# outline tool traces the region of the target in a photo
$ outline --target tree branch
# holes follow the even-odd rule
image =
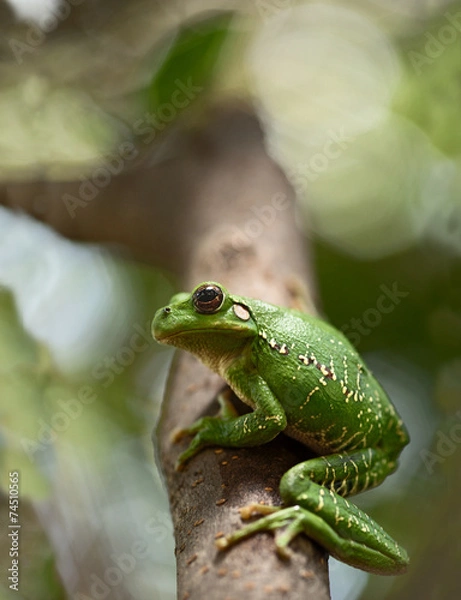
[[[181,473],[174,472],[174,461],[188,443],[176,444],[171,443],[171,432],[177,427],[184,427],[203,415],[215,413],[218,407],[212,401],[224,383],[190,355],[178,353],[171,373],[161,419],[157,430],[160,461],[167,480],[177,545],[178,577],[178,599],[199,599],[208,597],[212,589],[214,600],[244,597],[251,600],[267,598],[314,599],[318,600],[330,598],[325,552],[302,535],[294,542],[292,559],[284,562],[277,557],[271,534],[257,534],[223,553],[217,553],[214,542],[217,532],[227,533],[242,526],[237,508],[253,502],[279,504],[278,483],[284,472],[294,464],[307,459],[307,451],[282,435],[263,447],[247,449],[206,449],[195,457]],[[205,280],[218,280],[234,293],[256,297],[286,306],[298,303],[303,281],[310,286],[303,294],[312,311],[312,281],[305,258],[306,250],[294,217],[294,194],[282,173],[264,152],[262,137],[255,119],[241,112],[232,112],[218,121],[206,137],[205,151],[199,159],[207,169],[201,173],[201,186],[194,188],[189,197],[190,228],[194,241],[188,257],[180,276],[185,291]]]

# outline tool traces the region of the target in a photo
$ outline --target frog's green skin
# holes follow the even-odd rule
[[[406,570],[408,559],[406,552],[371,518],[343,497],[377,486],[396,469],[398,456],[409,440],[405,427],[386,394],[347,339],[337,330],[319,318],[245,297],[232,296],[218,283],[209,282],[200,285],[190,294],[179,294],[173,297],[169,305],[156,313],[153,323],[153,336],[160,342],[173,345],[191,352],[226,380],[237,395],[254,410],[240,417],[226,403],[217,417],[204,417],[182,432],[195,434],[191,444],[178,460],[180,467],[202,448],[211,445],[240,447],[264,444],[282,432],[302,442],[321,456],[293,466],[282,478],[279,486],[284,507],[252,506],[242,510],[242,516],[248,517],[255,512],[267,515],[217,542],[221,549],[258,530],[286,528],[276,539],[278,549],[282,554],[293,537],[302,531],[321,544],[335,557],[355,567],[382,574],[397,574]]]

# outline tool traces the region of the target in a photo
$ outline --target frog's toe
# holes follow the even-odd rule
[[[276,550],[277,554],[282,560],[287,561],[291,559],[293,553],[292,552],[287,545],[281,545],[277,543],[277,537],[276,539]]]
[[[186,450],[181,453],[177,459],[175,465],[175,470],[179,471],[183,470],[187,462],[197,454],[200,450],[202,446],[196,436]]]
[[[255,503],[253,503],[240,508],[239,507],[239,512],[242,520],[248,520],[252,517],[256,515],[266,515],[271,514],[279,510],[282,507]]]
[[[271,506],[258,504],[251,504],[239,509],[242,519],[247,520],[256,515],[264,515],[259,519],[257,519],[232,533],[216,540],[216,545],[220,550],[224,550],[243,539],[260,532],[265,531],[276,531],[275,541],[277,553],[282,559],[287,560],[292,556],[288,546],[293,538],[303,531],[303,521],[298,506],[290,507]]]
[[[222,536],[224,537],[220,537],[215,540],[215,544],[218,550],[222,551],[228,549],[232,544],[232,543],[228,538],[231,536]]]
[[[189,433],[188,429],[182,428],[176,428],[171,432],[170,439],[172,443],[177,443],[181,441],[184,438],[189,435]]]
[[[185,465],[187,461],[187,458],[183,458],[183,452],[178,458],[175,463],[175,471],[179,472],[184,470]]]
[[[276,544],[277,552],[281,557],[286,559],[290,557],[291,553],[288,548],[289,545],[295,537],[304,532],[304,526],[302,513],[298,506],[294,506],[287,509],[289,511],[286,518],[283,514],[283,510],[280,515],[280,516],[287,520],[284,521],[285,527],[276,537]]]

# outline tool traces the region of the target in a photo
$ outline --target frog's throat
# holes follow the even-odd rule
[[[167,337],[159,340],[164,343],[186,351],[194,355],[212,370],[218,373],[224,378],[227,371],[236,360],[240,359],[246,354],[245,350],[251,342],[252,336],[249,336],[247,331],[245,332],[229,328],[220,330],[218,335],[209,329],[195,330],[189,330],[168,335]]]

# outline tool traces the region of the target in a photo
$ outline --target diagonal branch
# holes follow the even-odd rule
[[[217,532],[229,532],[241,526],[237,508],[255,501],[279,505],[278,483],[283,473],[295,463],[306,459],[306,449],[281,436],[263,447],[247,449],[207,449],[196,456],[181,473],[174,472],[174,461],[187,444],[172,444],[170,435],[173,428],[186,426],[204,414],[216,413],[217,405],[211,402],[224,383],[189,355],[178,353],[169,381],[161,420],[157,430],[160,462],[166,477],[176,535],[178,570],[178,598],[199,599],[211,596],[216,600],[244,597],[248,599],[284,598],[310,600],[329,599],[328,580],[325,552],[304,537],[295,541],[291,561],[281,561],[275,553],[273,540],[269,534],[258,534],[223,553],[216,552],[214,541]],[[189,199],[191,229],[195,242],[182,268],[181,279],[185,291],[205,280],[218,280],[234,293],[256,297],[283,305],[293,305],[299,301],[303,282],[312,283],[305,258],[307,251],[294,219],[294,195],[282,173],[266,155],[256,121],[243,113],[233,112],[221,118],[207,135],[208,149],[201,159],[207,165],[199,186],[193,189]],[[312,311],[312,288],[303,293]]]

